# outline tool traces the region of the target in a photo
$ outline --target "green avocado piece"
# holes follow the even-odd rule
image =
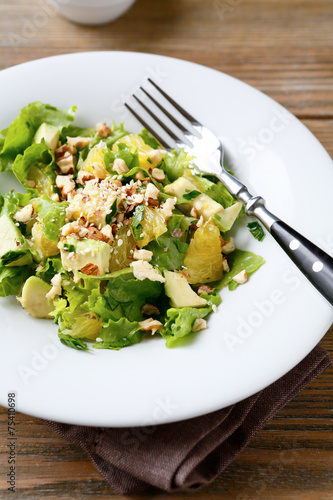
[[[63,267],[68,271],[79,271],[89,264],[97,265],[98,269],[99,275],[103,275],[109,272],[110,246],[105,242],[89,239],[84,239],[78,240],[72,237],[68,237],[65,241],[62,241],[59,245]],[[89,274],[87,271],[85,274]]]
[[[58,144],[60,134],[58,128],[52,125],[50,125],[46,123],[42,123],[36,132],[35,136],[34,137],[34,143],[41,143],[41,142],[44,137],[44,141],[46,145],[47,146],[51,149],[56,149]]]
[[[10,266],[21,266],[29,264],[32,262],[31,254],[23,236],[18,228],[8,214],[5,214],[0,217],[0,257],[3,265]]]
[[[215,222],[217,226],[222,232],[226,232],[231,229],[242,208],[242,202],[236,202],[235,204],[219,212],[214,215]]]
[[[50,291],[52,287],[41,279],[35,276],[31,276],[25,283],[22,290],[22,296],[18,299],[24,309],[32,316],[36,318],[50,318],[50,314],[54,309],[53,303],[46,298],[46,294]]]
[[[165,286],[165,293],[170,299],[171,306],[175,308],[192,307],[201,307],[207,305],[207,300],[199,296],[191,287],[187,281],[186,277],[182,274],[177,272],[168,271],[164,271],[165,281],[164,288]]]

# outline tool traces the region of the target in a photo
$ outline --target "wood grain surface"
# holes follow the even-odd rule
[[[0,70],[29,60],[64,53],[91,50],[124,50],[150,52],[194,61],[230,74],[256,87],[286,107],[304,122],[333,157],[333,0],[139,0],[126,15],[112,24],[98,27],[85,27],[72,24],[56,14],[45,0],[0,0]],[[267,424],[251,443],[214,483],[196,493],[172,495],[174,499],[223,499],[250,500],[258,499],[329,500],[333,499],[333,369],[331,368],[318,378]],[[21,414],[16,414],[18,463],[17,498],[28,499],[125,498],[113,492],[80,449],[60,438],[38,419]],[[9,498],[11,493],[7,492],[4,474],[8,455],[5,439],[7,435],[7,410],[0,409],[0,498]],[[332,327],[321,344],[333,354],[333,332]],[[156,492],[148,497],[157,499],[168,499],[170,495]]]

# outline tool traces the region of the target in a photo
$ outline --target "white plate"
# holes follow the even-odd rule
[[[219,409],[243,399],[264,388],[286,373],[308,354],[326,332],[333,320],[332,309],[299,272],[269,235],[259,244],[244,227],[237,230],[236,241],[238,246],[261,254],[268,261],[245,285],[232,292],[224,289],[219,312],[210,317],[207,330],[200,332],[192,343],[180,348],[166,349],[162,338],[154,338],[120,351],[78,352],[62,346],[57,339],[56,326],[46,320],[36,320],[28,316],[12,298],[0,299],[1,334],[0,369],[1,404],[6,405],[7,392],[17,391],[17,410],[31,415],[74,424],[112,426],[136,426],[170,422],[197,416]],[[134,53],[101,52],[60,56],[36,61],[11,68],[0,73],[0,126],[5,127],[17,116],[21,107],[34,100],[40,100],[63,108],[78,104],[77,123],[88,126],[107,119],[125,122],[127,129],[139,131],[141,127],[127,112],[121,101],[151,76],[195,116],[225,140],[230,165],[254,193],[264,195],[272,211],[332,254],[333,172],[331,159],[313,135],[294,117],[274,101],[247,85],[222,73],[184,61],[153,55]],[[7,174],[1,174],[1,190],[5,191],[14,184]]]

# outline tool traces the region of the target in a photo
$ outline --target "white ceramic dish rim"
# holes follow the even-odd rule
[[[221,376],[217,362],[223,358],[223,354],[216,356],[216,352],[223,344],[220,337],[215,337],[216,344],[207,343],[207,339],[219,328],[218,319],[223,317],[223,307],[234,308],[234,299],[232,294],[224,295],[220,313],[212,318],[210,329],[198,336],[195,342],[184,349],[168,351],[173,353],[161,356],[164,360],[170,358],[174,366],[187,356],[185,368],[189,377],[193,376],[192,384],[183,385],[190,393],[183,392],[180,399],[177,386],[168,390],[162,379],[160,392],[155,385],[147,400],[143,400],[140,390],[127,392],[132,398],[131,402],[126,401],[126,386],[121,400],[121,392],[114,401],[124,405],[120,408],[112,408],[112,401],[101,405],[101,412],[94,412],[89,406],[95,397],[102,397],[98,387],[89,387],[89,393],[80,390],[75,404],[71,403],[70,395],[64,389],[56,406],[50,396],[44,401],[38,396],[39,390],[45,390],[45,379],[52,383],[53,376],[58,374],[59,384],[64,383],[62,373],[68,362],[75,362],[82,367],[83,353],[62,351],[55,361],[49,364],[43,373],[44,377],[36,378],[36,384],[26,389],[15,373],[9,387],[6,375],[15,362],[19,363],[24,357],[24,350],[8,349],[11,344],[5,335],[6,350],[2,350],[0,400],[1,404],[6,404],[6,393],[13,389],[18,390],[18,410],[44,418],[84,425],[121,426],[134,426],[147,425],[160,408],[164,408],[165,414],[153,420],[154,424],[171,422],[193,417],[213,411],[242,400],[267,386],[282,376],[306,356],[322,337],[332,322],[333,316],[331,308],[307,282],[293,270],[302,285],[297,294],[291,297],[291,302],[294,309],[288,308],[275,317],[274,323],[288,325],[289,321],[298,328],[308,329],[303,338],[298,331],[292,332],[295,339],[283,333],[285,344],[276,355],[283,353],[285,357],[282,362],[272,364],[274,357],[262,358],[263,351],[268,355],[271,347],[267,345],[267,336],[261,337],[259,326],[256,332],[256,340],[260,336],[260,342],[255,341],[254,335],[248,339],[243,351],[231,356],[244,377],[244,363],[248,363],[247,374],[251,375],[251,370],[264,370],[265,376],[255,380],[245,377],[236,390],[226,395],[217,394],[217,389],[225,387],[227,393],[228,385],[223,378],[216,380],[215,376]],[[58,64],[69,66],[84,60],[92,65],[112,59],[132,61],[132,64],[162,65],[170,71],[162,85],[187,107],[194,94],[188,91],[186,96],[176,90],[179,74],[186,78],[196,77],[211,86],[212,94],[193,104],[192,111],[194,115],[216,130],[216,121],[207,119],[207,103],[212,104],[211,99],[218,97],[217,88],[221,85],[225,87],[226,93],[230,92],[240,98],[243,94],[255,102],[261,101],[263,108],[272,106],[279,111],[283,109],[270,99],[251,87],[227,75],[185,61],[149,54],[109,52],[70,54],[29,62],[6,70],[0,74],[0,87],[8,76],[9,80],[16,75],[22,73],[30,80],[32,71],[44,70]],[[309,131],[294,118],[288,130],[288,136],[299,135],[306,142],[309,149],[307,156],[320,158],[321,170],[326,176],[326,181],[331,178],[332,161],[322,147]],[[98,354],[102,364],[107,360],[133,358],[149,351],[148,343],[142,343],[117,353],[103,352]],[[248,240],[244,233],[243,239],[249,242],[249,246],[265,256],[274,254],[281,259],[283,269],[292,266],[268,236],[261,247],[257,242]],[[292,207],[287,207],[284,217],[289,224],[295,222],[296,229],[303,229],[303,233],[312,238],[325,234],[324,227],[329,221],[321,221],[317,224],[318,234],[304,225],[301,219],[292,213]],[[255,284],[263,283],[260,271],[247,286],[237,292],[241,301],[248,300],[248,294],[253,292]],[[304,316],[312,303],[315,320],[311,327],[314,331],[300,319],[294,321],[291,314],[302,312]],[[199,377],[195,378],[198,370],[193,370],[189,363],[197,363],[204,360],[204,381]],[[34,323],[37,332],[30,344],[38,349],[43,321],[38,324]],[[270,342],[274,343],[276,333],[268,317],[265,329],[271,332]],[[275,148],[281,148],[280,135],[274,144],[268,146],[268,152],[276,154]],[[23,317],[9,300],[6,305],[9,316],[14,310],[17,316]],[[158,341],[158,349],[153,348],[153,354],[166,352],[162,342]],[[159,360],[152,359],[152,370],[158,370],[161,365]],[[230,125],[233,118],[228,114],[230,103],[226,100],[224,104]],[[24,317],[25,327],[29,329],[35,320]],[[56,385],[49,387],[55,398],[59,397]],[[168,413],[165,407],[171,397],[172,412]],[[209,381],[213,396],[207,398],[207,385]],[[273,209],[277,202],[271,195],[269,207]],[[128,84],[127,91],[131,91],[131,85],[136,83],[134,79]],[[324,197],[324,205],[330,207],[331,202]],[[55,105],[54,98],[50,92],[50,103]],[[267,262],[265,269],[271,270],[271,262]],[[283,137],[282,143],[286,142],[289,147],[288,137]],[[255,123],[260,112],[258,108],[257,115],[252,117]],[[221,117],[221,129],[225,130],[225,125]],[[136,377],[136,382],[140,384],[140,372]],[[129,389],[129,382],[135,380],[130,378],[125,380]],[[21,340],[29,345],[29,341],[21,336]],[[263,189],[269,191],[269,186],[261,185]],[[198,350],[210,346],[207,352]],[[250,186],[252,181],[250,177],[246,181]],[[179,71],[177,78],[171,73]],[[275,261],[274,269],[281,264]],[[249,119],[246,114],[243,118],[245,122]],[[285,144],[281,154],[285,156]],[[305,207],[305,215],[311,218]],[[202,358],[208,354],[211,360]],[[219,105],[213,110],[218,113]],[[226,149],[232,152],[232,145]],[[252,354],[258,352],[258,359]],[[258,165],[262,155],[258,155]],[[288,151],[288,155],[292,155],[292,151]],[[290,338],[289,348],[285,349],[288,344]]]

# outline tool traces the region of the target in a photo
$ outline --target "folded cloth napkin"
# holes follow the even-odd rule
[[[100,472],[114,489],[121,494],[131,494],[138,493],[152,486],[171,492],[180,491],[191,491],[210,482],[229,465],[254,436],[264,425],[272,417],[318,375],[324,371],[331,363],[328,353],[320,346],[318,346],[293,369],[280,379],[262,391],[230,407],[199,417],[175,423],[159,425],[149,431],[141,428],[100,428],[70,425],[47,421],[47,424],[65,439],[82,447]]]

